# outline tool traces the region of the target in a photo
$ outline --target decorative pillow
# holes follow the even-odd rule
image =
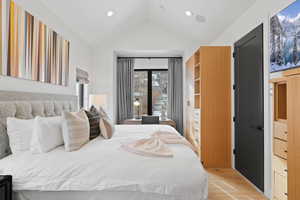
[[[85,144],[89,141],[89,122],[87,117],[84,111],[79,111],[81,112],[73,113],[67,112],[63,112],[62,116],[63,122],[63,138],[65,146],[66,151],[74,151],[79,149]]]
[[[63,145],[62,126],[62,117],[52,117],[48,118],[36,117],[34,121],[34,127],[31,142],[30,150],[34,153],[46,153],[54,149],[59,146]]]
[[[102,136],[106,139],[108,139],[112,138],[113,134],[115,130],[114,124],[112,122],[109,118],[101,118],[100,121],[100,127]]]
[[[14,117],[16,113],[16,106],[14,103],[4,102],[2,103],[0,103],[0,159],[4,158],[5,157],[11,153],[11,151],[9,145],[9,141],[7,133],[7,118],[10,117]]]
[[[99,113],[101,118],[109,118],[109,117],[104,108],[100,106],[99,109]],[[98,110],[93,106],[90,108],[93,109]]]
[[[9,138],[9,142],[12,153],[14,154],[29,150],[30,148],[30,143],[32,135],[34,124],[34,119],[28,120],[19,119],[15,118],[7,118],[7,133]]]
[[[16,118],[23,119],[31,119],[33,118],[32,113],[32,108],[30,103],[24,102],[16,102]]]
[[[6,128],[5,127],[1,122],[0,124],[0,159],[1,159],[7,156],[11,153],[9,146],[9,141]]]
[[[45,117],[45,111],[44,104],[41,102],[34,102],[30,105],[32,105],[32,112],[33,116],[38,116]]]
[[[89,120],[90,130],[90,140],[91,140],[99,136],[100,134],[100,115],[98,111],[96,110],[98,109],[93,109],[94,107],[92,106],[90,110],[91,111],[85,111],[86,114]]]

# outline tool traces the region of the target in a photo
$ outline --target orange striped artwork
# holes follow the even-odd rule
[[[3,48],[2,43],[3,45],[2,40],[3,34],[2,30],[2,26],[3,22],[2,23],[3,18],[2,14],[3,16],[2,8],[3,8],[2,4],[2,0],[0,0],[0,75],[3,75],[2,59],[3,58],[2,51],[2,46]]]
[[[22,8],[12,0],[11,0],[9,9],[8,52],[6,75],[26,79],[59,85],[68,86],[69,78],[69,58],[70,42],[66,40],[60,35],[37,18],[33,16]]]

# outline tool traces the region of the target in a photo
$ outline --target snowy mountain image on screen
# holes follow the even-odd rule
[[[272,72],[279,71],[288,69],[296,67],[300,67],[300,1],[298,0],[290,6],[273,17],[271,18],[270,25],[270,65],[271,63],[270,70]]]

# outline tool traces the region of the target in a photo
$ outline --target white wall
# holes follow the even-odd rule
[[[115,87],[116,83],[115,72],[117,52],[121,52],[126,51],[128,52],[151,51],[161,50],[165,52],[177,50],[182,51],[184,55],[189,55],[190,54],[185,52],[192,52],[194,48],[199,46],[201,44],[196,44],[195,42],[179,37],[165,30],[160,26],[148,22],[137,27],[131,31],[125,34],[121,33],[119,37],[116,37],[114,41],[109,41],[105,44],[100,47],[95,49],[94,53],[93,64],[93,78],[92,93],[98,94],[103,93],[108,95],[108,103],[109,101],[108,109],[110,114],[114,116],[114,112],[115,110],[113,106],[115,101]]]
[[[272,146],[271,141],[272,135],[271,116],[270,91],[270,87],[269,80],[270,76],[269,71],[269,22],[270,16],[272,16],[282,9],[284,8],[295,0],[257,0],[255,4],[249,9],[221,34],[211,45],[232,45],[253,29],[262,23],[264,23],[264,86],[264,90],[265,120],[265,194],[269,197],[271,197],[271,164]],[[232,64],[232,78],[233,76],[233,66]],[[278,77],[278,74],[274,75]]]
[[[0,90],[20,91],[31,92],[51,93],[62,94],[76,94],[75,70],[77,67],[81,68],[90,72],[91,60],[91,49],[75,34],[56,16],[48,9],[44,6],[40,0],[14,0],[33,15],[39,18],[45,24],[52,28],[66,39],[70,41],[70,76],[69,87],[58,86],[50,84],[27,80],[23,80],[4,76],[0,76]],[[4,53],[3,66],[5,67],[7,62],[5,58],[6,58],[7,54],[7,33],[4,32],[3,37],[4,44],[2,48]],[[8,19],[6,16],[7,14],[3,8],[6,22],[3,25],[3,30],[5,30],[8,25],[7,21]],[[3,7],[9,6],[8,5],[6,0],[2,0],[5,5]]]
[[[168,59],[149,59],[145,58],[147,59],[136,59],[135,62],[134,68],[137,69],[168,69]]]

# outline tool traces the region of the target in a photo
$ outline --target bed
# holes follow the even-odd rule
[[[82,147],[79,151],[71,152],[66,152],[62,146],[48,153],[35,155],[29,152],[25,152],[14,155],[9,155],[0,160],[0,174],[8,174],[13,175],[13,181],[14,199],[19,200],[46,200],[50,199],[61,200],[96,200],[100,199],[119,200],[129,199],[134,200],[154,200],[158,199],[171,200],[207,200],[207,175],[195,153],[189,147],[182,145],[169,145],[175,156],[171,158],[146,157],[130,153],[122,149],[120,145],[139,139],[147,138],[154,132],[158,130],[178,133],[175,129],[169,126],[159,125],[117,125],[115,134],[112,139],[108,140],[98,137]],[[62,108],[72,110],[72,100],[65,99]]]

